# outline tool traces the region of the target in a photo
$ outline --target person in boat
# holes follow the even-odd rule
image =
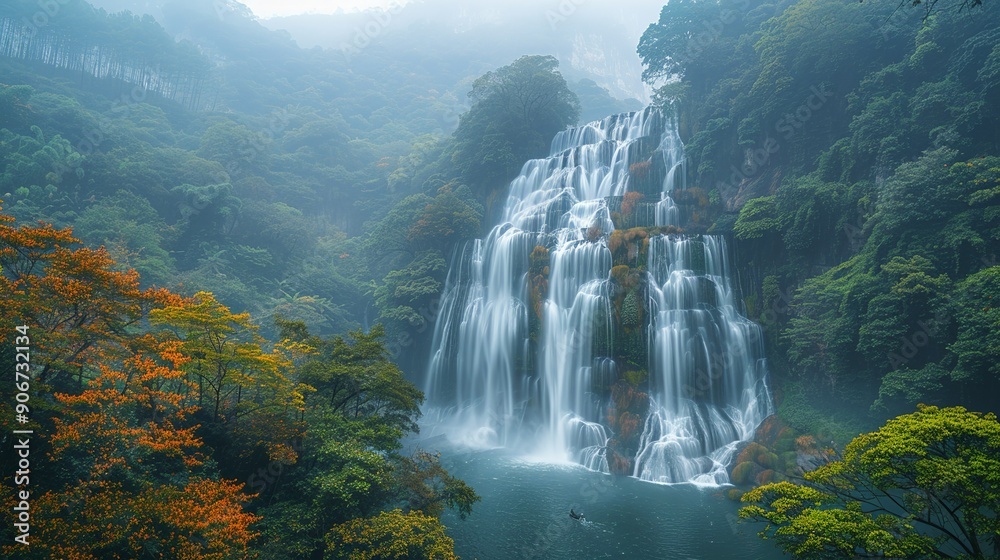
[[[571,510],[569,514],[571,518],[578,520],[580,520],[584,518],[583,514],[575,512],[571,507]]]

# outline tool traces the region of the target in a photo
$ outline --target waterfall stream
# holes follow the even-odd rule
[[[627,474],[656,483],[727,484],[726,468],[735,450],[771,411],[760,327],[741,315],[728,268],[726,242],[719,236],[682,234],[683,210],[670,195],[684,188],[685,157],[674,119],[651,107],[640,112],[617,115],[561,132],[553,140],[549,158],[528,161],[511,185],[500,222],[484,240],[470,241],[450,271],[433,340],[426,384],[428,423],[454,440],[474,447],[509,447],[551,462],[573,461],[597,471]]]

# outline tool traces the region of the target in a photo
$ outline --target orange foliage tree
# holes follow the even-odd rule
[[[189,359],[178,352],[176,341],[158,342],[158,356],[138,354],[125,360],[121,369],[102,365],[100,373],[80,395],[56,394],[56,400],[63,405],[63,418],[56,420],[49,460],[60,465],[66,485],[38,497],[34,502],[32,543],[28,550],[7,550],[26,558],[107,559],[151,557],[218,559],[249,556],[248,545],[254,536],[250,526],[257,518],[242,509],[249,496],[242,492],[242,484],[214,479],[193,428],[185,421],[195,408],[185,392],[184,373],[177,367]]]
[[[242,484],[218,479],[191,418],[197,406],[184,368],[191,359],[180,340],[166,332],[143,332],[142,325],[153,307],[187,305],[184,299],[163,289],[141,290],[136,271],[121,271],[104,250],[81,248],[69,229],[57,229],[49,225],[17,226],[11,218],[0,213],[0,358],[5,361],[17,324],[30,326],[33,398],[32,417],[38,430],[32,440],[31,455],[47,453],[46,460],[32,463],[30,548],[19,544],[0,546],[0,556],[21,558],[104,559],[153,557],[215,559],[250,557],[248,545],[255,535],[250,526],[257,518],[243,509],[249,496],[242,493]],[[37,398],[48,391],[54,399]]]
[[[16,226],[12,217],[0,213],[0,344],[10,343],[14,325],[25,324],[31,326],[32,363],[38,365],[32,375],[37,383],[69,382],[68,377],[74,379],[78,388],[83,386],[86,377],[101,360],[107,360],[114,347],[127,345],[131,337],[129,328],[137,324],[150,308],[180,298],[162,289],[140,290],[138,273],[133,270],[120,271],[105,249],[81,248],[69,229],[58,229],[49,224],[30,226]]]

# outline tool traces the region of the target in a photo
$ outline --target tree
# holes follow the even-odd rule
[[[722,23],[723,10],[719,2],[699,0],[674,0],[662,8],[658,21],[650,25],[641,37],[637,50],[644,66],[643,79],[651,83],[659,79],[675,76],[682,77],[690,71],[696,61],[701,62],[704,47],[699,36],[705,34],[705,22]]]
[[[29,114],[32,113],[28,103],[34,91],[32,87],[25,85],[11,86],[4,84],[0,84],[0,118],[8,127],[23,126],[30,122]]]
[[[202,136],[198,156],[221,163],[231,177],[236,178],[248,175],[260,174],[267,167],[266,163],[270,153],[270,141],[265,134],[256,134],[249,128],[244,125],[225,120],[211,125]]]
[[[138,274],[133,270],[120,271],[105,249],[74,248],[79,242],[69,229],[58,229],[49,224],[15,226],[11,217],[0,214],[0,293],[5,294],[0,300],[0,342],[5,342],[16,321],[32,325],[32,340],[34,348],[35,379],[41,383],[66,383],[72,378],[80,388],[85,378],[107,360],[112,347],[127,347],[131,338],[130,329],[139,323],[152,306],[179,301],[179,297],[164,290],[140,290]],[[103,355],[96,354],[99,347],[103,348]]]
[[[741,209],[738,217],[733,227],[737,239],[745,240],[762,238],[770,234],[780,234],[784,228],[782,217],[777,211],[774,196],[753,198]]]
[[[958,362],[953,374],[956,378],[971,379],[987,385],[991,382],[995,383],[1000,376],[1000,366],[996,359],[1000,352],[1000,304],[1000,266],[993,266],[972,275],[963,282],[957,291],[961,294],[957,318],[959,325],[957,339],[948,349],[957,355]]]
[[[4,128],[0,130],[0,193],[13,193],[11,211],[20,218],[40,219],[52,217],[71,218],[79,207],[80,183],[85,175],[83,166],[86,158],[75,149],[70,141],[56,133],[48,139],[39,126],[33,125],[30,129],[31,135],[20,135]]]
[[[417,254],[414,259],[403,267],[388,273],[379,286],[374,290],[375,302],[379,309],[379,319],[385,326],[390,347],[396,350],[413,343],[411,331],[418,335],[428,330],[429,324],[437,311],[435,307],[439,302],[435,300],[441,293],[448,265],[440,251],[428,250]]]
[[[467,187],[460,186],[456,189],[452,183],[439,188],[437,196],[416,216],[416,220],[409,229],[407,238],[415,249],[436,249],[446,252],[456,243],[472,238],[479,232],[482,210],[478,204],[468,202],[471,198],[471,193]]]
[[[461,172],[467,184],[480,190],[494,188],[511,177],[525,160],[545,155],[552,138],[556,133],[577,122],[580,110],[579,101],[559,72],[557,59],[551,56],[523,56],[510,65],[487,73],[476,80],[469,95],[473,105],[462,117],[454,135],[455,143],[453,161]]]
[[[391,361],[383,341],[385,330],[377,324],[370,332],[352,331],[348,336],[314,343],[318,350],[318,356],[301,367],[301,380],[316,389],[307,401],[307,405],[354,420],[375,418],[395,432],[394,440],[407,433],[417,431],[416,419],[420,416],[419,407],[423,400],[423,393],[403,377],[403,372]]]
[[[281,346],[268,352],[248,313],[234,314],[207,292],[199,292],[191,299],[153,310],[149,314],[151,324],[171,329],[176,335],[180,351],[192,358],[182,366],[187,375],[200,410],[199,415],[206,423],[206,437],[211,434],[210,444],[217,448],[236,443],[236,449],[227,455],[225,468],[244,469],[240,461],[261,452],[270,460],[290,464],[297,460],[289,443],[302,434],[297,422],[304,407],[304,396],[311,388],[292,379],[289,374],[291,362]]]
[[[908,5],[916,7],[922,5],[925,12],[924,19],[925,22],[934,12],[937,7],[939,0],[898,0],[897,9],[901,9]],[[957,10],[962,11],[977,7],[982,6],[982,0],[953,0],[946,3],[958,6]],[[859,0],[863,2],[865,0]]]
[[[253,201],[246,204],[241,208],[237,232],[247,245],[264,248],[269,252],[274,262],[285,265],[297,255],[308,252],[314,244],[314,237],[309,224],[301,211],[283,203],[269,203]],[[274,267],[280,271],[283,267]]]
[[[369,333],[357,332],[327,340],[310,335],[302,322],[283,321],[279,323],[285,348],[297,348],[300,379],[317,390],[307,396],[306,421],[308,428],[296,468],[265,490],[272,504],[264,509],[264,540],[277,542],[275,548],[293,547],[297,554],[290,556],[283,550],[276,557],[314,557],[326,549],[324,537],[334,525],[358,523],[388,506],[427,507],[434,515],[444,503],[466,515],[470,510],[474,494],[465,484],[449,475],[436,461],[421,462],[418,457],[412,460],[399,456],[400,438],[417,430],[416,421],[423,395],[389,359],[383,340],[384,331],[378,325]]]
[[[105,245],[115,261],[128,268],[134,268],[140,273],[142,281],[148,285],[166,286],[176,272],[172,258],[167,250],[163,248],[163,234],[170,232],[168,227],[146,199],[126,191],[120,191],[114,195],[105,199],[81,212],[74,230],[83,240],[94,246]]]
[[[439,518],[446,506],[457,510],[461,519],[465,519],[472,511],[473,504],[481,500],[474,490],[463,481],[449,474],[440,463],[440,453],[432,453],[425,451],[418,451],[410,457],[401,458],[397,466],[397,476],[399,480],[401,497],[406,502],[408,511],[418,510]]]
[[[399,509],[388,512],[384,512],[372,518],[354,520],[334,527],[327,536],[328,549],[325,558],[329,560],[421,559],[436,560],[458,560],[453,550],[454,541],[446,535],[444,526],[437,518],[418,512],[404,513]]]
[[[957,557],[983,559],[1000,552],[1000,426],[995,415],[970,412],[961,407],[943,408],[920,406],[916,412],[894,418],[877,431],[860,435],[847,445],[842,459],[806,474],[804,483],[782,482],[761,486],[745,494],[742,500],[748,504],[739,511],[740,518],[768,523],[760,534],[764,538],[774,538],[782,549],[801,558],[838,558],[887,557],[900,558]]]
[[[255,535],[249,528],[258,518],[242,509],[250,497],[242,492],[243,484],[214,478],[200,441],[188,420],[195,408],[187,395],[189,387],[179,367],[190,358],[179,352],[179,343],[146,335],[138,346],[149,349],[123,360],[121,367],[101,366],[101,373],[79,395],[55,394],[63,415],[56,420],[49,457],[60,480],[55,489],[38,496],[32,504],[32,539],[30,549],[17,548],[18,558],[137,558],[147,556],[222,560],[236,556],[247,557],[249,544]]]

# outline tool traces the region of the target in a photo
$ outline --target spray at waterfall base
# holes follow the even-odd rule
[[[432,346],[425,389],[428,400],[427,430],[474,447],[507,447],[547,461],[574,462],[597,471],[628,475],[658,483],[726,484],[729,480],[726,468],[738,447],[772,411],[760,327],[741,314],[731,280],[725,240],[721,236],[685,234],[683,230],[698,210],[674,201],[685,193],[684,153],[675,119],[652,107],[639,112],[617,115],[557,134],[547,158],[528,161],[510,187],[502,218],[486,238],[470,242],[450,271]]]

